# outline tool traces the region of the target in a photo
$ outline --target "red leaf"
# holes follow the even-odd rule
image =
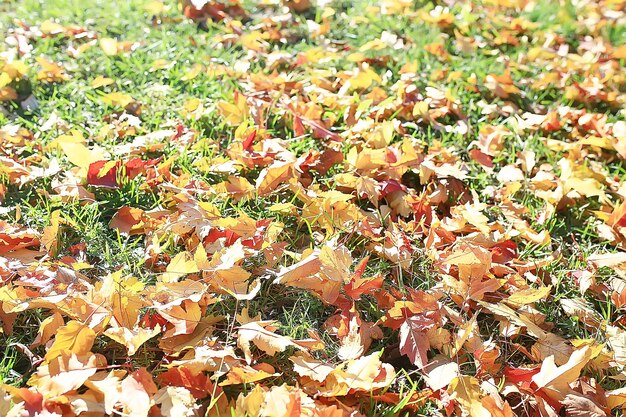
[[[360,298],[363,294],[372,292],[374,290],[381,288],[385,278],[381,274],[370,278],[361,278],[364,272],[369,259],[369,255],[360,261],[349,283],[345,285],[344,290],[345,292],[351,299],[356,300]]]
[[[399,191],[407,192],[407,188],[399,182],[395,180],[391,179],[389,180],[385,180],[378,182],[381,186],[381,197],[384,197],[389,194],[394,192]]]
[[[164,327],[168,323],[166,319],[161,316],[160,314],[152,312],[148,312],[142,317],[140,323],[141,327],[146,328],[154,329],[158,325]]]
[[[227,246],[231,246],[240,236],[233,232],[228,230],[223,231],[218,229],[212,229],[204,239],[204,245],[216,242],[219,238],[226,238],[224,245]]]
[[[506,367],[503,372],[503,374],[507,381],[516,384],[526,384],[530,385],[533,376],[540,371],[540,365],[532,368],[522,368]]]
[[[516,258],[517,256],[517,245],[511,240],[507,240],[499,243],[491,248],[492,260],[493,263],[504,264]]]
[[[163,385],[184,387],[188,389],[193,396],[198,399],[204,398],[211,394],[213,390],[213,384],[207,376],[203,373],[199,373],[195,376],[188,368],[182,367],[178,367],[169,369],[158,376],[158,382]]]
[[[101,176],[100,172],[106,164],[111,161],[100,160],[92,163],[89,166],[87,177],[87,182],[88,184],[101,187],[114,189],[119,188],[120,184],[118,182],[118,170],[120,165],[119,161]]]
[[[38,246],[40,242],[34,234],[25,229],[21,229],[17,227],[13,226],[6,222],[0,221],[0,254],[30,247]]]
[[[494,165],[492,161],[492,157],[484,153],[477,149],[473,149],[469,151],[469,155],[471,159],[484,166],[489,168],[493,168]]]
[[[252,145],[253,144],[257,134],[257,130],[254,130],[249,134],[243,142],[243,148],[248,151],[251,149]]]
[[[429,340],[425,331],[423,324],[419,322],[419,316],[414,316],[406,320],[402,325],[400,329],[400,352],[403,354],[408,356],[412,363],[421,369],[428,363],[427,353],[430,346]]]
[[[133,158],[125,163],[125,173],[127,178],[132,179],[136,177],[141,174],[145,173],[147,169],[154,166],[159,163],[163,158],[155,158],[157,159],[144,160],[140,158]]]

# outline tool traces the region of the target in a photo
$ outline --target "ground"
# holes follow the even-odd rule
[[[348,1],[125,1],[25,0],[0,3],[0,234],[0,414],[14,416],[132,415],[139,416],[251,415],[256,416],[320,415],[596,416],[619,414],[626,405],[626,307],[626,4],[622,0]]]

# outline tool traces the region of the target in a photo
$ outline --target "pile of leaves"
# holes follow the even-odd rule
[[[127,39],[75,24],[11,20],[0,61],[0,179],[0,323],[0,346],[14,361],[3,363],[0,409],[1,416],[340,416],[416,414],[459,416],[607,416],[626,406],[626,143],[625,3],[619,0],[565,1],[553,21],[542,21],[541,7],[555,7],[530,0],[462,1],[416,6],[414,1],[386,0],[371,5],[304,1],[141,3],[136,13],[153,32],[184,25],[197,35],[188,41],[205,51],[233,50],[231,63],[213,59],[185,62],[175,82],[222,85],[225,96],[186,97],[177,108],[159,108],[159,98],[135,100],[112,70],[80,71],[80,63],[101,58],[116,65],[151,51],[150,40]],[[437,39],[426,44],[393,26],[398,17]],[[76,104],[70,119],[54,108],[54,100],[63,95]],[[345,41],[345,28],[355,33],[377,32],[375,37],[359,44]],[[174,64],[159,58],[143,76],[155,78]],[[479,73],[467,71],[465,62],[486,60]],[[36,53],[51,42],[57,58]],[[84,114],[91,105],[100,110],[100,120]]]

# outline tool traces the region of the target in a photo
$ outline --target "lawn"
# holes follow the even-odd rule
[[[252,417],[323,416],[622,416],[626,403],[626,7],[624,0],[488,0],[480,1],[342,0],[184,1],[8,0],[0,3],[0,196],[0,416],[248,416]]]

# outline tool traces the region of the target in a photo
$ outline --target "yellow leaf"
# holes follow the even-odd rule
[[[200,270],[208,268],[208,259],[206,251],[203,245],[199,244],[194,254],[194,262],[195,262],[198,269]]]
[[[292,214],[292,215],[296,213],[297,208],[291,203],[275,203],[268,208],[268,211],[275,213],[283,214],[287,215]]]
[[[104,86],[110,85],[114,83],[114,80],[110,78],[104,77],[100,75],[93,80],[92,79],[91,85],[93,89],[98,88]]]
[[[172,64],[168,61],[164,59],[156,59],[152,64],[150,70],[152,72],[163,69],[167,68],[167,67]]]
[[[265,328],[272,322],[251,322],[239,327],[238,334],[237,344],[244,353],[247,362],[252,363],[252,353],[250,349],[251,341],[260,349],[269,355],[272,356],[278,352],[282,352],[291,346],[302,350],[304,349],[288,337],[279,335]]]
[[[135,100],[129,95],[119,92],[112,92],[102,96],[101,99],[105,104],[112,106],[116,106],[125,107]]]
[[[137,327],[131,329],[124,327],[110,327],[103,333],[105,335],[126,347],[129,356],[133,356],[137,351],[141,345],[151,338],[157,335],[162,331],[158,323],[153,329]]]
[[[160,311],[161,316],[165,318],[169,322],[175,326],[166,330],[163,336],[164,339],[173,337],[175,336],[192,334],[202,319],[202,311],[198,303],[187,299],[180,305],[175,305]]]
[[[378,207],[379,202],[380,198],[380,192],[381,188],[379,182],[369,177],[358,177],[356,181],[356,189],[359,196],[360,197],[366,196],[374,206]]]
[[[46,317],[41,323],[39,327],[39,330],[35,339],[31,345],[31,349],[36,347],[42,345],[46,344],[57,332],[59,328],[65,324],[62,316],[59,312],[55,312],[50,316]]]
[[[484,407],[481,401],[481,394],[479,381],[474,377],[463,375],[459,375],[453,379],[448,388],[448,392],[451,396],[451,398],[457,401],[459,405],[464,411],[463,415],[468,415],[474,417],[490,417],[492,416],[488,409]]]
[[[104,155],[102,151],[98,149],[91,150],[81,143],[61,142],[60,146],[63,152],[71,163],[82,168],[88,168],[91,163],[100,160],[104,159]]]
[[[102,49],[105,55],[110,56],[116,55],[118,52],[118,43],[115,39],[109,38],[101,38],[99,42],[100,46]]]
[[[44,227],[43,235],[41,242],[48,252],[53,256],[57,255],[58,247],[58,238],[59,228],[61,220],[60,215],[61,214],[60,210],[56,210],[51,213],[50,220],[51,225]]]
[[[220,101],[217,105],[221,115],[222,115],[229,124],[237,126],[242,123],[248,118],[249,112],[249,108],[247,104],[247,98],[242,94],[236,92],[234,99],[235,103],[234,104],[224,101]]]
[[[63,143],[74,143],[83,144],[85,143],[85,139],[80,131],[74,129],[68,132],[70,134],[64,134],[59,136],[48,144],[45,149],[54,151],[59,149]]]
[[[189,252],[181,252],[172,259],[166,269],[166,272],[161,277],[162,282],[175,282],[184,275],[200,272],[193,257]]]
[[[277,373],[274,373],[272,368],[271,373],[261,369],[255,369],[249,366],[239,367],[231,368],[226,377],[226,380],[218,385],[222,386],[254,383],[267,378],[281,375]],[[269,367],[269,364],[262,364],[265,365]]]
[[[144,5],[144,9],[150,14],[155,15],[159,15],[164,13],[168,8],[163,2],[154,0],[155,1],[151,1]]]
[[[212,285],[240,300],[248,300],[254,297],[260,289],[260,281],[258,279],[251,283],[249,281],[251,274],[240,266],[240,264],[246,256],[241,240],[237,240],[234,244],[219,251],[214,254],[204,273],[204,278],[208,280]]]
[[[40,24],[40,30],[42,33],[49,34],[53,34],[51,35],[62,33],[65,31],[65,28],[61,25],[55,22],[48,20],[46,20]]]
[[[530,288],[513,293],[506,301],[509,304],[511,304],[516,307],[520,307],[524,305],[530,304],[542,299],[549,295],[552,287],[547,285],[546,287]]]
[[[294,363],[293,369],[298,375],[306,377],[319,382],[323,382],[326,378],[335,368],[326,364],[307,355],[301,354],[298,356],[293,356],[289,358]]]
[[[65,72],[62,66],[58,64],[40,57],[41,58],[37,58],[37,62],[42,66],[42,70],[37,74],[37,79],[40,80],[51,83],[58,82],[66,81],[70,78]]]
[[[336,377],[339,384],[341,392],[346,391],[357,390],[365,392],[370,392],[377,388],[382,388],[388,385],[395,377],[395,372],[392,366],[381,362],[380,357],[380,352],[374,352],[369,355],[355,360],[349,360],[346,364],[344,369],[339,368],[332,372],[330,377]]]
[[[12,82],[12,78],[10,77],[8,73],[4,72],[0,72],[0,88],[2,88],[8,85]]]
[[[256,234],[257,230],[256,221],[243,213],[240,217],[236,218],[230,217],[224,217],[217,219],[213,222],[214,225],[233,232],[244,239],[251,238]]]
[[[45,360],[49,361],[65,353],[71,352],[81,356],[89,353],[97,334],[89,327],[76,321],[71,321],[59,329],[52,345],[45,356]]]
[[[183,81],[187,81],[195,79],[203,70],[204,68],[201,64],[195,63],[191,68],[181,79]]]
[[[118,161],[113,160],[111,161],[106,161],[104,165],[102,167],[98,172],[97,174],[97,178],[101,178],[108,174],[109,171],[115,167],[118,163]]]

